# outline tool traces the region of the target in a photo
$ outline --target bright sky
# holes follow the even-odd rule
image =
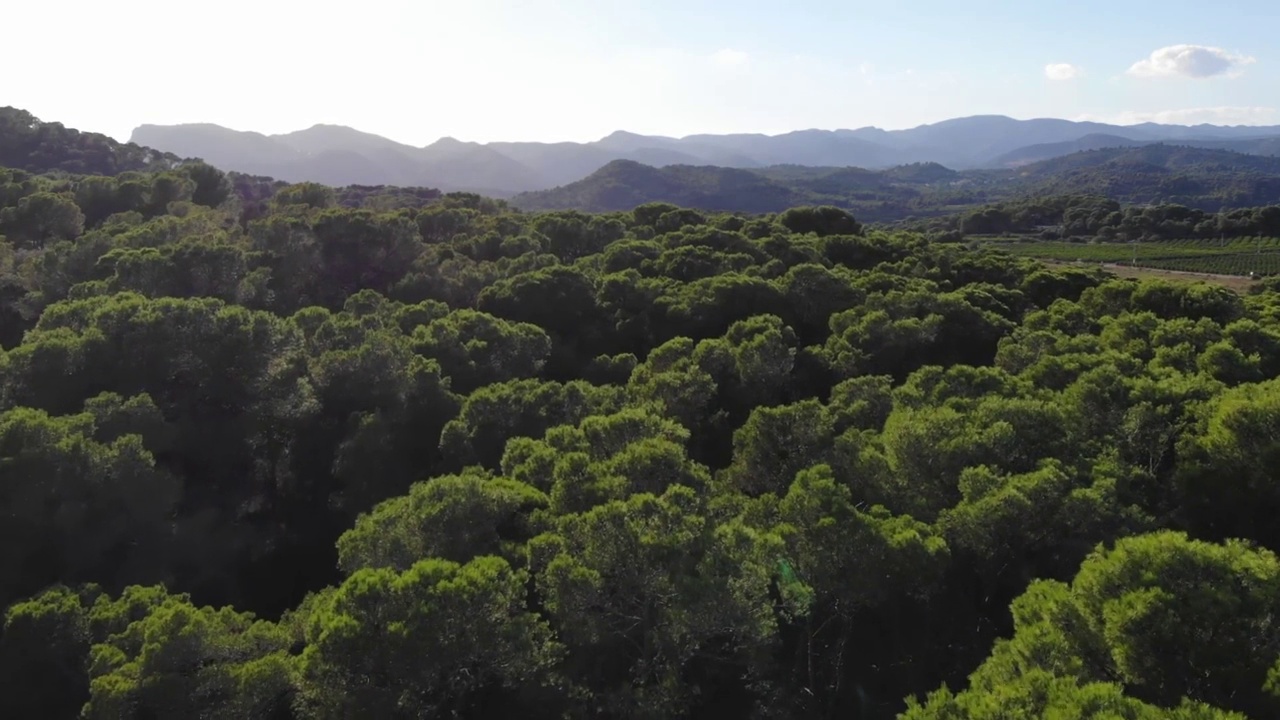
[[[160,0],[3,0],[0,18],[10,70],[0,74],[0,105],[23,107],[45,120],[125,138],[138,123],[212,122],[238,129],[278,134],[324,122],[347,125],[419,146],[446,135],[465,140],[594,140],[616,130],[679,136],[692,133],[777,132],[808,128],[909,127],[952,117],[981,114],[1136,122],[1280,124],[1280,3],[1275,0],[1074,0],[876,0],[358,0],[228,0],[191,4]]]

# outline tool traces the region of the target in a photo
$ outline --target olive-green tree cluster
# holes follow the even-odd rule
[[[1280,293],[1266,288],[1245,298],[1215,286],[1127,281],[871,228],[828,206],[744,218],[652,203],[620,214],[520,213],[478,195],[276,184],[191,163],[98,177],[0,170],[0,685],[3,717],[300,718],[381,717],[758,717],[763,718],[1274,717],[1280,710],[1275,466],[1280,454]]]

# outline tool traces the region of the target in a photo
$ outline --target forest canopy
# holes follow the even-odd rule
[[[520,212],[490,198],[417,189],[274,183],[188,161],[143,168],[97,157],[52,134],[0,174],[0,714],[5,717],[166,718],[510,717],[1265,718],[1280,715],[1280,496],[1274,481],[1280,402],[1280,293],[1265,283],[1247,297],[1207,284],[1120,280],[1091,269],[1049,267],[981,246],[866,226],[846,210],[820,205],[746,216],[649,202],[624,213]],[[1060,212],[1085,226],[1107,213],[1073,204]],[[1152,222],[1209,222],[1167,214]]]

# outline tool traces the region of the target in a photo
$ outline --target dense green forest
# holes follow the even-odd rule
[[[809,206],[747,217],[648,203],[623,213],[521,212],[480,196],[384,187],[331,188],[240,176],[57,128],[33,133],[21,122],[4,136],[9,169],[0,171],[0,552],[0,716],[16,718],[585,718],[1268,718],[1280,715],[1280,495],[1273,470],[1280,455],[1280,292],[1267,283],[1245,297],[1215,286],[1122,281],[1091,270],[1061,269],[926,233],[868,228],[843,209]]]
[[[1175,240],[1219,240],[1223,238],[1249,236],[1280,236],[1280,204],[1224,209],[1214,213],[1174,203],[1138,205],[1126,205],[1105,195],[1045,195],[994,203],[940,217],[921,220],[906,220],[890,224],[897,228],[932,233],[941,233],[951,239],[973,236],[1002,235],[1033,236],[1049,240],[1121,242]]]
[[[1057,261],[1122,262],[1149,268],[1189,272],[1262,276],[1280,274],[1280,205],[1226,209],[1215,213],[1176,204],[1125,205],[1104,196],[1047,195],[988,205],[942,217],[893,223],[892,227],[926,233],[935,240],[992,242],[1002,249],[1030,257]]]

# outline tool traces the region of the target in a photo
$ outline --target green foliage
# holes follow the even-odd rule
[[[465,394],[485,385],[536,376],[544,365],[552,347],[552,341],[541,327],[528,323],[511,323],[474,310],[459,310],[414,330],[415,351],[441,363],[443,373],[450,378],[453,391]]]
[[[288,653],[292,640],[287,628],[226,608],[194,607],[187,595],[171,595],[160,587],[131,586],[114,599],[93,585],[75,591],[59,586],[9,608],[0,650],[7,685],[1,706],[18,716],[80,716],[88,718],[112,718],[136,715],[161,718],[200,717],[226,718],[273,717],[288,712],[296,683],[295,661]]]
[[[624,165],[601,200],[628,212],[513,212],[502,201],[417,188],[295,186],[168,160],[0,111],[0,160],[19,167],[0,170],[0,347],[0,715],[7,717],[908,717],[1274,717],[1280,692],[1274,475],[1280,370],[1280,298],[1266,281],[1245,297],[1212,286],[1116,280],[1095,269],[1050,267],[958,239],[962,230],[1028,230],[1101,258],[1109,238],[1160,247],[1169,262],[1200,262],[1249,248],[1229,239],[1280,233],[1274,208],[1214,211],[1167,204],[1138,207],[1080,194],[1032,196],[969,212],[1007,190],[997,171],[986,185],[930,165],[880,171],[786,168],[728,173],[687,167],[644,176],[695,184],[698,209],[633,201]],[[932,234],[862,227],[856,218],[941,208],[970,214],[932,222]],[[1200,156],[1156,149],[1137,154],[1168,170]],[[760,216],[715,213],[720,198],[779,213]],[[1161,172],[1138,168],[1132,194]],[[1105,178],[1067,163],[1086,185]],[[1058,182],[1031,167],[1026,183]]]
[[[73,199],[66,196],[47,192],[39,192],[22,198],[16,205],[0,210],[0,231],[10,238],[18,249],[34,249],[62,240],[74,240],[84,231],[85,217]]]
[[[537,437],[551,427],[579,421],[586,417],[616,409],[621,401],[621,391],[615,387],[593,386],[581,380],[564,384],[534,380],[517,380],[483,387],[467,396],[459,415],[444,428],[440,447],[445,456],[460,467],[472,463],[493,469],[498,467],[507,441],[515,437]]]
[[[1181,533],[1163,532],[1120,540],[1112,550],[1098,550],[1087,559],[1070,585],[1038,580],[1013,605],[1016,632],[1010,640],[999,643],[989,660],[973,675],[970,693],[990,696],[1039,672],[1083,683],[1119,682],[1130,695],[1169,708],[1188,699],[1260,717],[1276,712],[1276,700],[1262,690],[1280,644],[1273,618],[1280,567],[1273,554],[1234,540],[1222,546],[1190,540]]]
[[[941,294],[921,287],[903,291],[893,291],[870,297],[866,303],[830,316],[831,333],[824,351],[829,363],[844,377],[866,374],[888,374],[902,379],[912,370],[928,365],[973,364],[988,364],[1000,337],[1012,327],[1012,323],[987,309],[975,305],[968,297],[956,292]]]
[[[1221,538],[1239,536],[1255,538],[1273,548],[1280,539],[1270,519],[1280,504],[1274,481],[1274,463],[1279,459],[1276,430],[1280,417],[1280,383],[1274,380],[1239,388],[1222,394],[1206,408],[1195,432],[1184,435],[1178,451],[1184,460],[1180,467],[1178,490],[1189,523],[1202,533]]]
[[[306,623],[307,648],[302,657],[301,704],[307,717],[349,717],[356,714],[390,718],[441,715],[501,712],[502,703],[493,696],[519,689],[524,683],[551,682],[549,672],[559,651],[546,623],[523,607],[527,576],[496,557],[480,557],[464,565],[442,560],[421,560],[403,572],[386,569],[362,569],[316,602]]]
[[[0,166],[35,172],[61,171],[80,174],[113,175],[129,171],[145,170],[176,163],[176,156],[131,144],[123,145],[102,134],[84,133],[66,128],[60,123],[42,121],[25,111],[10,107],[0,108]]]
[[[89,588],[80,593],[59,585],[33,598],[10,605],[6,611],[3,634],[0,638],[0,707],[6,717],[74,717],[89,698],[89,681],[87,660],[93,638],[86,609],[97,589]]]
[[[57,417],[30,408],[18,408],[0,414],[0,464],[5,470],[0,490],[0,513],[3,541],[0,557],[0,602],[6,604],[56,581],[118,583],[134,579],[162,577],[172,530],[169,520],[181,494],[181,482],[157,466],[140,435],[130,433],[102,442],[95,439],[94,419],[87,414]]]
[[[827,206],[811,207],[791,208],[780,214],[778,218],[779,223],[794,233],[799,234],[814,233],[821,237],[831,235],[856,235],[860,233],[861,227],[850,214],[838,208]]]
[[[105,641],[94,645],[90,654],[90,698],[82,713],[85,718],[113,718],[134,714],[156,717],[191,717],[195,715],[217,718],[265,717],[281,713],[288,707],[294,689],[294,662],[287,652],[292,640],[281,627],[229,609],[195,608],[185,596],[171,596],[146,609],[146,615],[129,623],[123,632],[109,634]]]
[[[800,470],[827,461],[834,439],[834,429],[825,409],[818,401],[810,399],[794,405],[774,407],[759,407],[753,410],[747,422],[734,433],[734,462],[725,473],[726,480],[740,491],[754,496],[767,492],[777,493],[787,486]]]
[[[1244,720],[1245,715],[1214,708],[1205,704],[1186,701],[1173,708],[1160,707],[1126,695],[1122,686],[1115,683],[1098,682],[1082,684],[1071,678],[1056,677],[1042,670],[1033,670],[1015,680],[983,692],[970,691],[955,695],[944,689],[931,693],[923,705],[913,698],[909,703],[907,711],[900,716],[904,720],[994,720],[1016,717],[1075,718],[1087,720]]]
[[[640,494],[559,519],[554,531],[531,542],[530,560],[557,634],[567,646],[567,668],[587,687],[591,712],[627,716],[669,715],[685,705],[701,688],[686,680],[698,665],[724,663],[749,672],[761,644],[767,643],[775,622],[768,593],[775,541],[738,524],[717,525],[706,521],[693,490],[675,486],[662,495]]]
[[[363,568],[392,568],[403,572],[422,558],[434,557],[461,563],[484,555],[500,555],[514,561],[519,557],[521,544],[532,535],[530,514],[549,503],[544,494],[525,484],[471,469],[459,475],[438,477],[413,486],[406,495],[387,500],[357,519],[355,526],[340,537],[337,544],[339,566],[350,575]]]

